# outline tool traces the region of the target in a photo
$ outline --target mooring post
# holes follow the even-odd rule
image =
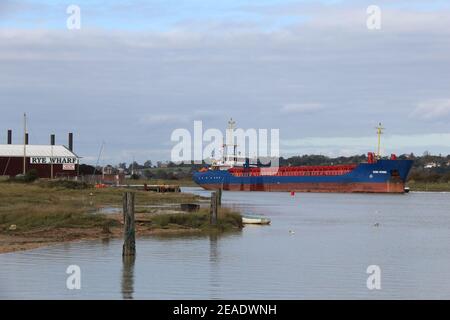
[[[130,256],[134,256],[136,251],[135,246],[135,227],[134,206],[135,194],[132,192],[125,192],[123,198],[123,202],[124,232],[123,257]]]
[[[210,224],[212,225],[216,225],[217,223],[217,211],[218,207],[217,203],[218,201],[217,192],[212,192],[211,194],[211,198],[210,217]]]
[[[222,199],[222,189],[218,189],[217,192],[217,196],[218,200],[217,203],[218,207],[220,207],[222,203],[221,201]]]
[[[125,227],[126,214],[127,210],[127,193],[124,193],[123,196],[123,223]]]

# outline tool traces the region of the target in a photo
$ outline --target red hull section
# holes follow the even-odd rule
[[[258,191],[281,192],[323,192],[334,193],[338,192],[345,193],[404,193],[404,183],[400,182],[390,182],[386,183],[298,183],[276,184],[231,184],[227,185],[209,184],[202,184],[203,189],[214,190],[222,188],[223,190],[236,191]]]
[[[343,175],[349,173],[358,166],[355,164],[350,164],[348,165],[341,165],[319,166],[296,166],[282,167],[270,168],[272,167],[264,168],[259,167],[257,168],[247,168],[247,169],[240,167],[236,168],[232,168],[228,170],[232,175],[237,177],[248,176],[252,177],[255,176],[261,176],[270,174],[272,176],[336,176]]]

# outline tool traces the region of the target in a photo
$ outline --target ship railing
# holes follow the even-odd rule
[[[274,173],[270,173],[259,171],[239,171],[235,170],[230,172],[233,176],[242,177],[270,176],[332,176],[343,175],[349,173],[354,169],[346,169],[344,170],[308,170],[310,171],[303,170],[299,170],[279,171]]]

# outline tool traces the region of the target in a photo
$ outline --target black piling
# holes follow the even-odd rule
[[[210,224],[213,225],[217,225],[217,219],[218,213],[217,215],[218,209],[218,199],[217,192],[212,192],[211,195],[210,217]]]
[[[7,144],[10,145],[12,144],[12,130],[8,130],[7,133]]]
[[[217,199],[218,197],[217,203],[219,207],[221,206],[222,202],[221,203],[222,199],[222,189],[218,189],[217,192]]]
[[[124,239],[123,250],[122,257],[134,257],[136,253],[135,242],[135,193],[131,192],[125,192],[123,198],[123,210],[124,232]]]

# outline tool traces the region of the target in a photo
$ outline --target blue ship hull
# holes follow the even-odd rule
[[[267,175],[261,174],[256,176],[244,174],[238,176],[227,170],[209,170],[202,172],[196,172],[193,178],[196,183],[206,189],[211,190],[218,189],[240,191],[282,191],[315,192],[363,192],[386,193],[404,193],[405,183],[413,162],[410,160],[379,160],[374,163],[362,163],[358,165],[352,170],[344,174],[334,175],[271,175]]]

